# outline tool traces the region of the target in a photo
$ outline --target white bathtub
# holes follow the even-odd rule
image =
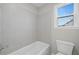
[[[14,52],[10,53],[10,55],[48,55],[50,52],[50,45],[49,44],[38,41],[35,42],[25,47],[18,50]]]

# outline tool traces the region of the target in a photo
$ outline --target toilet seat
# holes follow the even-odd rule
[[[57,48],[58,53],[56,55],[72,55],[72,52],[75,45],[74,43],[65,41],[60,40],[56,40]],[[52,52],[52,54],[53,54],[53,53]],[[64,53],[65,54],[63,54],[63,53]]]
[[[73,43],[65,41],[60,40],[56,40],[57,48],[58,53],[56,54],[59,55],[72,55],[72,52],[75,45]],[[63,54],[63,53],[64,53],[65,54]]]

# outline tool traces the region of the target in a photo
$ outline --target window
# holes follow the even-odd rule
[[[61,7],[57,9],[57,25],[58,27],[67,26],[73,26],[74,24],[74,4],[72,3]]]

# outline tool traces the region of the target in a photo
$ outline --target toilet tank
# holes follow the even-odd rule
[[[64,54],[71,55],[72,55],[72,51],[73,51],[74,44],[70,42],[60,40],[56,40],[57,45],[57,49],[59,53],[60,52]]]

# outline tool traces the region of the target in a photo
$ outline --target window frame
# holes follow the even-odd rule
[[[52,28],[57,29],[79,29],[79,4],[78,3],[74,3],[74,14],[73,12],[74,18],[74,25],[73,26],[69,26],[59,27],[57,25],[57,16],[58,18],[57,13],[57,9],[60,7],[70,4],[71,3],[57,3],[59,4],[55,4],[55,6],[51,9],[53,10],[52,13],[51,20],[52,18],[51,23]]]
[[[71,25],[68,26],[73,26],[74,24],[74,9],[73,9],[73,13],[63,16],[59,16],[58,13],[58,9],[61,8],[65,7],[65,6],[69,5],[68,3],[67,5],[59,6],[61,7],[57,8],[57,24],[55,24],[59,27],[67,27],[67,25],[66,24],[71,22],[72,21],[73,21],[73,24]],[[71,20],[63,25],[59,25],[59,21],[58,23],[59,19],[67,18],[65,17],[69,17],[72,16],[73,18],[73,20],[72,20]],[[69,3],[72,4],[73,4],[73,8],[74,8],[74,3]]]

